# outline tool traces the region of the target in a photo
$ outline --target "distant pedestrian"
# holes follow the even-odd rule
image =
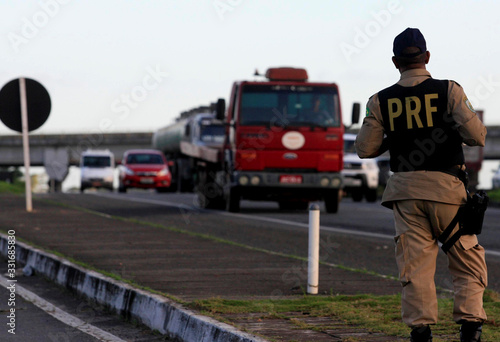
[[[382,200],[383,205],[393,210],[395,221],[396,260],[402,285],[402,319],[412,330],[410,335],[413,342],[432,341],[430,325],[436,324],[438,318],[437,299],[434,279],[439,238],[449,224],[455,233],[459,228],[459,224],[450,224],[455,217],[460,206],[465,204],[467,198],[463,178],[465,168],[462,143],[472,146],[484,146],[486,129],[476,114],[460,85],[454,81],[433,79],[426,69],[430,57],[424,37],[418,29],[408,28],[394,39],[392,61],[401,74],[400,81],[369,98],[366,115],[356,141],[357,154],[362,158],[374,158],[388,149],[390,154],[390,168],[394,173],[388,181]],[[483,306],[483,294],[488,282],[484,248],[480,246],[476,235],[462,235],[449,249],[447,254],[454,287],[454,303],[453,318],[460,326],[460,338],[462,342],[477,342],[481,340],[482,324],[487,319]]]

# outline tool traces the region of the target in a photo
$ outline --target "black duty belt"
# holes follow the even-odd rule
[[[467,191],[469,179],[468,178],[468,173],[464,170],[463,170],[461,165],[456,165],[446,169],[440,169],[436,171],[438,171],[453,175],[460,179],[464,184],[466,191]]]

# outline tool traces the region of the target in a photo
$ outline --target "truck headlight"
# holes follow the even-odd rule
[[[260,184],[260,177],[256,176],[253,176],[250,181],[251,184],[255,186],[256,185]]]
[[[333,187],[340,187],[341,181],[341,179],[339,178],[334,178],[333,180],[332,178],[331,185]]]
[[[321,186],[326,187],[330,184],[330,179],[326,177],[322,177],[324,178],[321,178],[320,183]]]
[[[239,184],[244,186],[248,184],[249,182],[249,178],[246,176],[240,176],[239,179]]]

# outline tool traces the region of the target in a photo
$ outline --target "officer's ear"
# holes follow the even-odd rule
[[[425,62],[425,64],[428,64],[429,62],[430,56],[430,52],[428,51],[426,51]]]
[[[399,70],[400,67],[398,62],[397,61],[396,57],[394,55],[392,58],[392,61],[396,68],[397,69]]]

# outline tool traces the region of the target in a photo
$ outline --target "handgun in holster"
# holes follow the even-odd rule
[[[446,254],[462,235],[479,235],[481,232],[484,219],[484,215],[489,202],[489,198],[485,192],[481,190],[471,196],[467,189],[468,181],[468,176],[466,172],[460,169],[460,173],[455,175],[460,178],[466,187],[467,197],[466,204],[460,207],[456,215],[447,227],[439,237],[438,240],[443,244],[441,248]],[[449,236],[454,229],[457,223],[459,224],[459,230],[452,236],[448,239]]]

